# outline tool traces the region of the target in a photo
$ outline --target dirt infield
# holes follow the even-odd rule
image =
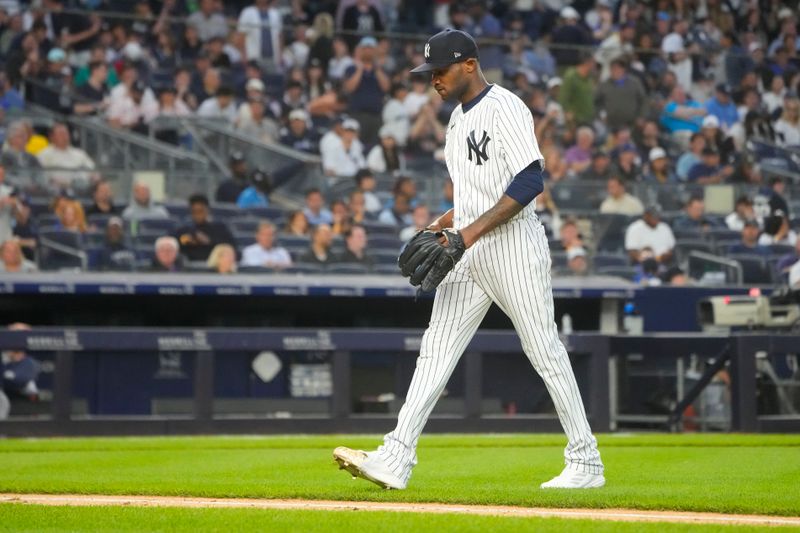
[[[549,517],[617,521],[689,523],[700,524],[728,524],[762,526],[800,526],[800,517],[790,517],[701,513],[674,511],[651,511],[620,509],[574,509],[530,508],[506,506],[461,505],[429,503],[369,502],[308,500],[251,499],[144,496],[20,494],[0,494],[0,503],[8,503],[65,506],[129,506],[152,507],[225,508],[343,511],[376,511],[430,513],[444,513],[520,517]]]

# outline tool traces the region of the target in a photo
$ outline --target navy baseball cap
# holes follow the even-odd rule
[[[472,58],[479,58],[477,43],[470,35],[463,31],[451,29],[446,29],[434,35],[427,41],[424,51],[425,63],[418,66],[410,71],[414,73],[427,72]]]

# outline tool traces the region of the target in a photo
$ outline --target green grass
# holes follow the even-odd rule
[[[0,509],[0,531],[20,532],[31,531],[61,533],[67,531],[102,532],[175,531],[229,532],[266,531],[272,532],[322,532],[327,533],[361,531],[450,531],[483,533],[487,532],[510,531],[613,533],[729,532],[733,533],[765,531],[757,527],[698,525],[658,523],[632,523],[546,518],[527,518],[379,512],[325,511],[286,511],[239,509],[210,509],[98,507],[54,507],[12,504],[1,504]]]
[[[287,498],[523,505],[528,506],[660,509],[785,515],[800,516],[800,436],[750,435],[600,435],[599,440],[607,472],[607,488],[590,491],[541,491],[537,485],[560,471],[565,437],[556,435],[423,436],[418,450],[419,462],[407,491],[385,491],[363,480],[351,481],[345,473],[337,471],[330,454],[336,445],[373,449],[380,441],[377,436],[219,437],[8,440],[0,441],[0,492],[183,495],[226,497]]]

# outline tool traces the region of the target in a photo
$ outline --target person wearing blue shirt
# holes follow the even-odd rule
[[[660,121],[662,125],[672,134],[680,132],[689,132],[694,133],[700,131],[702,119],[706,114],[706,108],[701,104],[688,98],[680,85],[676,85],[673,89],[670,95],[670,99],[664,108]]]
[[[721,83],[716,86],[715,95],[706,104],[706,109],[709,115],[714,116],[718,119],[720,124],[724,130],[728,129],[739,120],[737,109],[731,98],[731,89],[727,84]]]
[[[702,158],[701,162],[694,165],[690,170],[687,177],[687,181],[703,185],[710,184],[717,184],[722,182],[730,175],[731,167],[721,167],[719,154],[714,148],[706,147],[702,153]]]
[[[768,247],[760,245],[758,243],[760,229],[757,220],[747,220],[744,224],[742,231],[742,242],[731,246],[728,250],[729,254],[769,255],[770,251]]]
[[[267,207],[269,204],[268,195],[271,190],[271,178],[267,173],[261,170],[255,170],[250,178],[251,184],[241,192],[237,200],[237,206],[241,208],[260,207]]]
[[[706,138],[700,133],[693,133],[690,141],[689,150],[683,153],[679,158],[676,165],[676,174],[681,181],[687,181],[689,172],[693,166],[701,162],[701,155],[706,146]]]

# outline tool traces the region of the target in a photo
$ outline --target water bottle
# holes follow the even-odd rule
[[[573,332],[573,326],[571,316],[568,314],[564,314],[562,318],[562,335],[571,335]]]
[[[630,335],[639,335],[643,333],[643,317],[640,316],[634,302],[626,302],[624,306],[623,331]]]

